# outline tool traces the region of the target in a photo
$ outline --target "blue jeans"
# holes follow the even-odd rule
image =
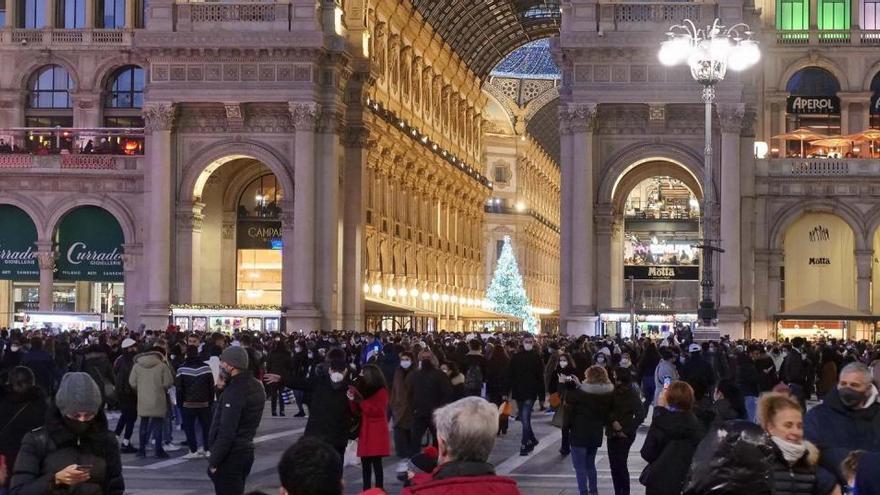
[[[644,409],[647,411],[648,407],[652,404],[654,398],[656,386],[655,380],[653,375],[649,376],[643,376],[641,385],[642,392],[645,398],[643,405]]]
[[[756,422],[756,412],[758,400],[758,397],[754,396],[746,396],[744,397],[748,420],[751,422]]]
[[[594,494],[598,493],[597,478],[597,472],[595,464],[595,460],[598,448],[594,447],[577,447],[571,446],[571,460],[575,471],[580,495]]]
[[[528,400],[516,400],[520,421],[522,425],[522,445],[526,445],[530,442],[537,443],[537,440],[532,429],[531,421],[532,411],[535,401],[533,398]]]

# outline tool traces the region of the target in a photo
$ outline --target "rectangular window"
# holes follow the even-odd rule
[[[0,27],[5,27],[6,23],[6,13],[7,15],[6,9],[7,11],[6,4],[6,0],[0,0]]]
[[[24,8],[22,14],[22,24],[25,29],[38,29],[46,26],[45,7],[43,0],[22,0],[22,4]]]
[[[850,0],[818,0],[818,28],[821,30],[849,30],[851,17],[850,14]]]
[[[504,244],[504,240],[497,240],[496,243],[496,261],[500,258],[501,254]]]
[[[876,30],[880,29],[880,0],[862,0],[861,5],[862,10],[861,13],[861,27],[866,30]]]
[[[63,24],[65,29],[76,29],[85,27],[85,0],[63,0],[61,5],[63,10]]]
[[[125,27],[125,19],[126,15],[125,10],[125,0],[103,0],[100,7],[102,14],[100,21],[103,28],[108,29],[120,29]]]
[[[776,24],[777,30],[805,30],[809,29],[809,0],[777,0]]]

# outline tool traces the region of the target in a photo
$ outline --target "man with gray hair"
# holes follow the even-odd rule
[[[522,495],[513,479],[496,475],[492,464],[488,463],[488,459],[494,447],[498,425],[498,408],[480,397],[466,397],[436,410],[433,416],[438,438],[438,467],[428,476],[413,478],[413,485],[404,489],[400,495],[438,495],[452,493],[459,495],[482,495],[488,493],[495,495]]]
[[[872,375],[868,367],[858,361],[847,365],[841,371],[836,388],[826,395],[823,403],[810,410],[806,415],[804,422],[804,437],[820,449],[820,465],[819,476],[822,493],[828,493],[835,483],[846,486],[847,481],[840,469],[841,463],[852,450],[864,450],[870,452],[880,452],[880,405],[877,388],[872,384]]]

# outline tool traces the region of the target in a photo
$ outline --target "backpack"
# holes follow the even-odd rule
[[[481,368],[478,364],[472,364],[468,369],[465,378],[465,384],[464,382],[465,389],[469,391],[478,392],[482,390],[483,380],[483,374]]]

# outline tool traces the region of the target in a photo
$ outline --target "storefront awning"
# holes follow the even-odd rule
[[[462,307],[459,313],[459,317],[463,319],[482,320],[506,321],[517,322],[523,321],[522,320],[513,316],[492,311],[480,308],[468,307]]]
[[[799,319],[810,320],[839,320],[870,321],[877,320],[880,316],[872,315],[865,312],[844,307],[824,300],[820,300],[807,305],[774,315],[775,320]]]
[[[423,316],[436,316],[436,314],[414,307],[395,302],[386,301],[367,297],[365,301],[365,313],[369,315],[384,315]]]

